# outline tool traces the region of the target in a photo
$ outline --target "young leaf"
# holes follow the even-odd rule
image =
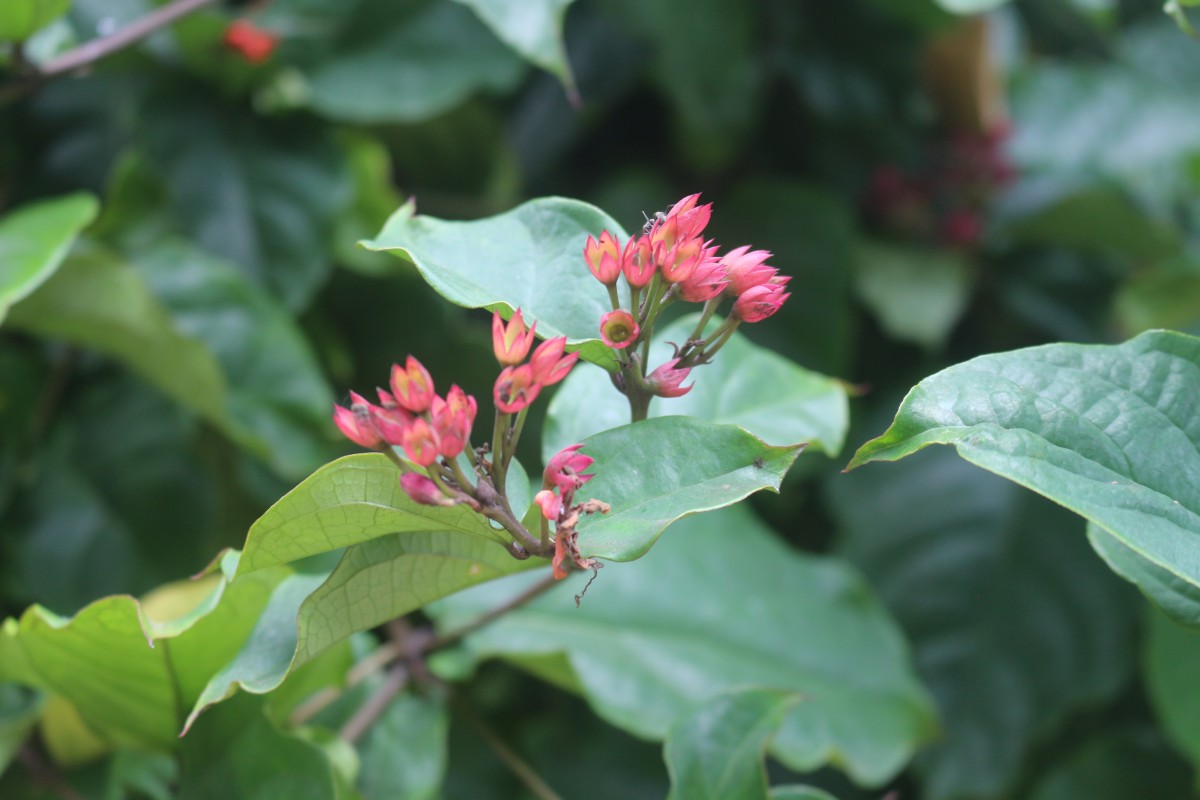
[[[598,236],[604,229],[624,238],[621,226],[597,208],[578,201],[552,197],[536,199],[497,216],[469,222],[446,221],[416,214],[412,202],[399,208],[376,238],[360,243],[369,250],[391,252],[415,266],[427,282],[444,297],[457,305],[500,311],[506,318],[519,306],[527,322],[537,321],[538,333],[547,338],[563,335],[580,350],[583,358],[610,369],[614,364],[612,353],[598,338],[599,319],[611,308],[604,287],[593,278],[581,256],[587,235]]]
[[[651,417],[670,415],[689,416],[715,423],[738,425],[770,445],[793,445],[802,442],[833,457],[842,449],[848,423],[848,403],[843,383],[803,368],[735,332],[711,364],[694,370],[690,375],[691,391],[679,398],[654,398],[648,411]],[[607,373],[584,365],[575,368],[551,401],[543,434],[543,459],[548,460],[554,453],[595,433],[629,423],[629,402],[611,386]],[[681,343],[687,339],[699,318],[691,314],[666,326],[656,334],[648,362],[651,368],[671,358],[670,342]]]
[[[673,784],[668,800],[724,800],[729,797],[744,800],[768,800],[768,782],[763,760],[770,740],[792,708],[803,699],[800,695],[777,689],[742,689],[724,693],[705,700],[672,724],[664,745],[664,757]]]
[[[858,781],[876,786],[896,773],[935,726],[929,701],[912,674],[904,641],[863,580],[841,562],[791,552],[740,506],[685,520],[643,560],[600,571],[577,609],[573,596],[583,590],[585,579],[580,575],[465,639],[465,648],[477,658],[502,655],[520,664],[527,657],[564,653],[584,696],[602,718],[640,737],[662,738],[678,716],[721,691],[751,685],[797,692],[805,698],[785,719],[770,751],[792,769],[809,770],[832,761]],[[514,576],[463,592],[427,607],[442,629],[453,629],[519,593],[529,581]]]
[[[10,306],[28,295],[52,275],[61,263],[79,232],[94,219],[98,210],[98,202],[90,195],[80,193],[24,206],[0,219],[0,290],[0,324],[4,321]],[[14,14],[19,2],[8,13]]]
[[[71,0],[6,0],[0,11],[0,41],[22,41],[67,11],[71,5]]]
[[[1132,555],[1150,562],[1146,570],[1126,570],[1150,597],[1167,609],[1178,607],[1179,591],[1162,592],[1161,580],[1144,580],[1147,570],[1164,571],[1192,587],[1200,587],[1200,338],[1157,330],[1115,346],[1057,344],[980,357],[949,368],[920,382],[905,398],[891,427],[880,437],[863,445],[850,463],[850,469],[872,461],[895,461],[931,444],[953,444],[961,457],[1029,488],[1078,513],[1122,543]]]

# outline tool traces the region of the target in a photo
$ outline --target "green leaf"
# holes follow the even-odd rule
[[[609,369],[616,365],[612,351],[597,338],[601,316],[612,309],[606,291],[592,276],[581,256],[586,238],[607,229],[618,237],[626,236],[618,224],[599,209],[578,201],[561,198],[539,198],[497,216],[469,222],[446,221],[416,214],[413,202],[403,205],[388,221],[377,237],[360,244],[370,250],[392,252],[414,266],[436,291],[456,305],[500,311],[507,319],[518,306],[527,322],[537,321],[539,334],[547,338],[563,335],[580,350],[582,357]]]
[[[72,256],[39,290],[11,309],[9,324],[38,335],[62,339],[103,352],[121,361],[186,408],[218,424],[225,422],[224,396],[226,383],[211,352],[200,342],[183,333],[137,272],[112,254],[96,247]]]
[[[664,746],[664,758],[673,783],[668,800],[695,800],[737,798],[744,800],[768,800],[768,788],[764,757],[771,739],[785,718],[803,697],[778,689],[758,689],[750,688],[727,692],[706,700],[674,722],[668,732]]]
[[[563,21],[567,8],[575,0],[456,0],[472,9],[487,26],[504,42],[529,61],[555,75],[570,92],[574,92],[574,82],[563,41]]]
[[[38,692],[10,683],[0,683],[0,775],[4,772],[23,745],[37,723],[42,711],[44,696]]]
[[[394,533],[444,531],[500,543],[507,541],[507,536],[493,528],[487,519],[464,505],[441,507],[417,504],[401,489],[398,480],[400,470],[383,454],[356,454],[339,459],[319,469],[281,499],[257,520],[249,531],[239,569],[243,573],[278,564],[290,562]]]
[[[1113,256],[1137,262],[1167,257],[1179,251],[1182,245],[1178,232],[1172,226],[1151,217],[1126,194],[1114,186],[1102,185],[1071,193],[1009,223],[1005,231],[1021,243],[1046,244]]]
[[[368,252],[356,246],[357,242],[372,235],[379,230],[402,200],[393,183],[393,161],[387,145],[377,138],[358,132],[343,132],[341,137],[354,189],[353,200],[339,213],[334,239],[334,252],[340,264],[369,275],[384,275],[392,263],[384,256]]]
[[[1200,264],[1189,260],[1173,260],[1136,274],[1119,289],[1114,301],[1114,313],[1123,330],[1131,335],[1155,328],[1182,329],[1200,326]]]
[[[970,264],[962,254],[943,250],[926,250],[875,243],[864,243],[860,248],[856,277],[858,294],[875,315],[886,332],[898,340],[916,343],[928,349],[941,347],[966,308],[973,282],[973,272]]]
[[[1200,338],[1169,332],[1148,332],[1120,345],[1051,345],[980,357],[949,368],[921,382],[907,395],[890,429],[858,450],[849,469],[873,461],[895,461],[931,444],[953,444],[962,458],[1029,488],[1084,516],[1158,571],[1164,570],[1193,587],[1200,585]],[[1178,603],[1178,592],[1156,595],[1162,584],[1158,580],[1138,585],[1166,608]]]
[[[460,5],[422,0],[350,0],[333,4],[316,4],[302,0],[280,0],[263,15],[263,24],[295,32],[284,41],[283,52],[300,70],[285,77],[280,90],[323,115],[339,121],[362,124],[419,122],[450,110],[480,90],[500,91],[512,88],[525,72],[523,63],[492,34],[479,18]]]
[[[936,0],[937,4],[948,11],[959,14],[975,14],[987,12],[1006,4],[1010,0]]]
[[[262,571],[232,584],[220,579],[191,611],[171,619],[154,619],[140,602],[126,595],[99,599],[68,620],[34,605],[18,619],[7,619],[0,630],[0,682],[8,680],[43,689],[70,701],[93,731],[107,741],[138,748],[171,749],[177,745],[184,712],[194,701],[211,675],[235,654],[277,587],[287,583],[286,570]]]
[[[582,494],[612,504],[611,513],[586,517],[578,526],[580,550],[585,558],[595,557],[626,562],[643,556],[668,526],[683,517],[728,506],[763,488],[775,491],[803,446],[770,446],[738,427],[714,424],[687,417],[661,417],[606,431],[586,439],[582,452],[596,460],[589,470],[596,476],[586,484]]]
[[[435,800],[440,796],[447,763],[447,736],[449,725],[448,710],[440,697],[406,693],[397,697],[369,730],[360,746],[362,764],[358,786],[365,800]]]
[[[694,369],[689,379],[694,388],[681,398],[654,398],[649,409],[650,416],[676,415],[696,417],[710,422],[738,425],[769,444],[788,445],[802,442],[833,457],[842,449],[848,423],[848,403],[843,383],[807,370],[735,333],[710,365]],[[543,434],[543,459],[547,461],[562,448],[584,440],[589,434],[626,424],[629,418],[628,400],[613,388],[606,372],[586,366],[576,367],[551,401]],[[651,368],[671,358],[671,342],[681,343],[688,338],[699,318],[691,314],[661,329],[657,334],[648,360]]]
[[[269,800],[286,797],[290,800],[349,800],[348,796],[338,790],[333,766],[321,749],[296,737],[280,733],[262,711],[262,699],[241,697],[208,714],[183,739],[179,800],[205,800],[216,797],[234,797],[249,800]]]
[[[348,202],[351,188],[341,149],[327,130],[299,119],[272,122],[247,114],[231,116],[227,105],[200,93],[184,91],[148,103],[147,150],[164,178],[174,219],[206,250],[227,259],[294,310],[305,308],[330,271],[331,237],[339,211]]]
[[[1190,761],[1194,769],[1200,769],[1200,698],[1194,690],[1197,671],[1200,670],[1200,633],[1193,628],[1185,628],[1156,613],[1149,615],[1149,630],[1145,655],[1145,679],[1150,699],[1162,728],[1177,750]]]
[[[1148,725],[1126,724],[1112,726],[1087,740],[1060,763],[1054,764],[1036,784],[1029,795],[1029,800],[1145,800],[1149,798],[1186,798],[1195,796],[1186,766],[1166,745],[1160,732]]]
[[[945,732],[917,761],[925,796],[932,800],[968,797],[1000,797],[1011,792],[1036,745],[1055,733],[1075,713],[1108,700],[1125,685],[1133,670],[1137,602],[1130,591],[1089,554],[1080,519],[1051,503],[968,464],[946,449],[920,453],[904,470],[866,470],[831,479],[828,488],[840,536],[840,552],[862,568],[904,628],[914,648],[918,672],[937,700]]]
[[[820,789],[798,785],[791,786],[780,786],[772,788],[769,795],[770,800],[838,800],[834,796]]]
[[[465,647],[477,656],[521,657],[565,653],[587,700],[602,718],[638,736],[662,739],[676,718],[718,692],[749,685],[799,692],[806,699],[789,714],[773,743],[772,753],[793,769],[810,770],[824,763],[837,763],[859,782],[876,785],[897,772],[932,731],[930,703],[911,674],[904,641],[859,576],[837,560],[800,555],[782,545],[740,506],[685,521],[642,560],[601,571],[577,608],[572,597],[584,588],[584,576],[562,581],[560,586],[465,639]],[[511,598],[529,582],[511,577],[455,595],[427,608],[443,630],[450,630]]]
[[[22,207],[0,219],[0,324],[4,321],[11,305],[27,296],[50,277],[60,265],[80,231],[92,222],[98,212],[98,203],[91,195],[79,193]],[[0,10],[0,25],[6,12]]]
[[[6,0],[0,11],[0,41],[22,41],[55,19],[61,16],[70,8],[72,0]]]

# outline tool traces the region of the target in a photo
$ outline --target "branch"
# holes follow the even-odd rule
[[[13,101],[50,80],[90,65],[139,41],[159,29],[167,26],[184,16],[216,3],[218,0],[174,0],[119,29],[112,34],[89,41],[48,61],[27,79],[11,84],[0,91],[0,106]]]
[[[461,627],[442,635],[430,639],[422,651],[422,655],[435,650],[444,648],[456,643],[471,633],[485,626],[500,617],[528,603],[558,583],[553,574],[549,574],[520,594],[501,605],[483,614]]]
[[[450,696],[451,706],[457,714],[470,724],[504,764],[521,780],[533,795],[541,800],[562,800],[560,796],[541,778],[529,763],[522,758],[497,735],[457,692],[452,692]]]

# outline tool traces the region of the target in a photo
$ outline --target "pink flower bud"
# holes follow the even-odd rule
[[[430,406],[434,393],[433,381],[429,373],[417,359],[410,355],[403,370],[397,363],[392,368],[390,385],[396,402],[405,409],[416,414],[425,412]]]
[[[542,386],[554,385],[564,379],[579,358],[578,352],[564,355],[566,337],[557,337],[544,342],[535,350],[530,362],[534,381]]]
[[[678,283],[688,280],[691,276],[702,263],[713,258],[714,251],[698,238],[680,241],[675,247],[671,248],[661,262],[660,269],[664,279],[670,283]]]
[[[635,342],[640,332],[639,326],[631,314],[627,310],[619,309],[604,315],[601,320],[600,329],[602,341],[608,346],[615,349],[624,349]]]
[[[397,405],[393,404],[389,406],[372,406],[370,410],[373,423],[376,429],[385,441],[391,445],[402,445],[404,431],[412,420],[411,416]]]
[[[469,437],[474,419],[474,399],[467,396],[456,385],[452,387],[447,400],[435,397],[431,407],[431,422],[437,437],[440,455],[447,458],[454,458],[463,450]]]
[[[689,302],[705,302],[721,294],[729,283],[724,265],[716,259],[709,259],[701,262],[696,269],[688,279],[676,284],[681,298]]]
[[[533,369],[529,363],[516,367],[504,367],[494,385],[494,399],[497,409],[505,414],[518,412],[532,404],[539,394],[542,385],[535,380]]]
[[[653,394],[662,397],[679,397],[690,391],[694,383],[685,387],[681,385],[690,373],[690,368],[677,368],[679,359],[677,358],[666,362],[657,368],[647,376],[646,381]]]
[[[767,283],[750,288],[740,295],[732,310],[731,315],[736,318],[749,323],[760,321],[774,314],[790,296],[790,293],[785,293],[783,284]]]
[[[345,436],[360,446],[372,449],[377,449],[382,442],[382,438],[373,421],[371,413],[372,405],[356,393],[350,392],[351,404],[350,408],[334,405],[333,421]]]
[[[584,257],[592,274],[602,283],[609,286],[614,285],[621,273],[621,257],[620,250],[617,240],[606,230],[601,233],[599,243],[589,235],[585,244]]]
[[[493,348],[496,359],[502,365],[511,366],[521,363],[528,353],[534,339],[536,323],[527,330],[519,307],[506,325],[498,312],[493,312],[492,330]]]
[[[751,287],[767,283],[777,274],[778,270],[764,263],[773,254],[763,250],[750,251],[748,246],[743,246],[730,251],[719,260],[724,267],[730,280],[725,293],[735,297],[739,296]]]
[[[634,288],[642,288],[650,283],[657,271],[658,266],[654,246],[648,236],[642,236],[631,239],[627,244],[622,255],[621,268],[627,282]]]
[[[404,450],[410,461],[424,467],[432,465],[438,457],[439,444],[436,432],[423,418],[417,418],[405,429],[402,439]]]
[[[454,506],[454,501],[443,493],[436,483],[427,476],[413,472],[406,472],[399,479],[400,485],[404,492],[413,500],[419,504],[437,506]]]
[[[539,507],[544,518],[550,521],[556,521],[561,514],[563,504],[559,497],[551,490],[544,490],[538,492],[534,497],[534,501]]]
[[[225,46],[241,55],[246,62],[257,65],[267,61],[273,53],[279,38],[277,34],[260,28],[246,20],[235,20],[226,27],[222,38]]]

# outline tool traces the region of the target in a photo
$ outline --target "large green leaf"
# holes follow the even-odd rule
[[[51,276],[62,262],[75,238],[96,216],[98,204],[93,196],[80,193],[24,206],[0,219],[0,324],[4,321],[10,306],[28,295]]]
[[[281,92],[331,119],[360,124],[419,122],[450,110],[478,91],[510,89],[524,73],[524,66],[473,13],[456,4],[426,0],[348,0],[334,4],[292,0],[279,0],[262,15],[263,23],[291,33],[283,43],[283,53],[300,69],[282,81]],[[524,28],[523,39],[534,31]]]
[[[1003,797],[1012,789],[1037,743],[1061,728],[1074,712],[1111,698],[1127,682],[1133,667],[1137,598],[1090,553],[1078,518],[1035,495],[963,462],[948,450],[919,453],[904,470],[865,470],[831,479],[829,488],[841,534],[840,551],[862,567],[905,629],[913,645],[919,673],[938,701],[945,734],[917,760],[929,800]]]
[[[573,90],[574,83],[564,46],[562,31],[566,9],[575,0],[456,0],[472,9],[499,38],[531,62],[555,75],[569,90]]]
[[[640,562],[602,570],[577,609],[573,598],[584,586],[583,576],[569,580],[528,605],[512,612],[467,639],[464,646],[477,657],[496,655],[521,659],[564,652],[577,685],[601,717],[639,736],[662,738],[677,717],[718,692],[748,684],[800,693],[804,699],[784,720],[771,752],[794,769],[807,770],[832,761],[861,783],[878,784],[899,770],[934,727],[929,701],[910,672],[904,641],[859,576],[835,560],[799,555],[783,546],[740,506],[685,521]],[[450,629],[503,602],[529,583],[523,578],[509,578],[455,595],[428,608],[443,629]]]
[[[681,398],[654,398],[648,411],[651,417],[670,415],[690,416],[717,423],[738,425],[769,444],[786,445],[802,442],[833,457],[841,451],[848,423],[848,403],[843,383],[807,370],[765,348],[753,344],[741,334],[734,334],[710,365],[694,369],[688,382],[694,384],[692,390]],[[606,372],[583,364],[575,369],[551,401],[541,444],[545,461],[562,448],[581,441],[593,433],[628,423],[629,416],[628,400],[613,388]],[[651,368],[671,358],[671,342],[683,343],[694,328],[698,318],[691,314],[658,331],[650,355]]]
[[[1187,767],[1168,747],[1159,731],[1148,725],[1126,725],[1105,728],[1081,744],[1067,758],[1048,769],[1031,790],[1028,800],[1147,800],[1151,798],[1195,798]]]
[[[392,252],[415,266],[434,289],[453,303],[470,308],[498,309],[506,317],[519,306],[526,321],[537,321],[539,333],[548,338],[565,334],[585,359],[609,368],[614,364],[612,352],[598,338],[600,317],[611,309],[605,289],[590,273],[581,255],[586,238],[607,229],[615,235],[625,237],[619,225],[599,209],[581,202],[562,198],[540,198],[497,216],[470,222],[447,221],[416,214],[413,203],[404,205],[393,215],[376,238],[362,243],[367,249]]]
[[[1080,514],[1128,548],[1130,554],[1148,562],[1146,569],[1170,573],[1175,581],[1200,587],[1200,338],[1162,331],[1145,333],[1119,346],[1051,345],[980,357],[947,369],[919,383],[904,400],[891,427],[881,436],[863,445],[850,464],[851,469],[871,461],[894,461],[931,444],[953,444],[963,458],[1031,489]],[[1160,596],[1162,580],[1138,582],[1140,587],[1167,610],[1178,609],[1180,593],[1173,590]]]
[[[246,115],[231,115],[228,107],[203,94],[184,90],[151,103],[146,131],[148,151],[163,174],[174,218],[207,250],[228,260],[275,294],[293,311],[305,307],[328,274],[335,220],[352,192],[343,153],[328,131],[299,119],[275,123]]]
[[[427,696],[405,693],[393,700],[377,722],[369,729],[360,746],[362,765],[358,786],[365,800],[435,800],[441,796],[442,783],[446,770],[449,715],[443,698],[433,695]]]
[[[72,0],[6,0],[0,11],[0,41],[22,41],[64,13],[70,8]]]
[[[778,689],[756,689],[751,688],[727,692],[706,700],[674,722],[668,732],[664,746],[664,758],[673,783],[668,800],[724,800],[729,797],[744,800],[768,800],[768,782],[763,760],[770,740],[792,708],[803,699],[799,695]]]
[[[770,446],[738,427],[713,424],[688,417],[661,417],[606,431],[585,440],[582,452],[596,460],[590,469],[594,477],[580,493],[611,504],[610,514],[589,516],[579,523],[579,545],[583,556],[629,562],[644,555],[667,526],[683,517],[728,506],[763,488],[775,491],[803,446]]]

